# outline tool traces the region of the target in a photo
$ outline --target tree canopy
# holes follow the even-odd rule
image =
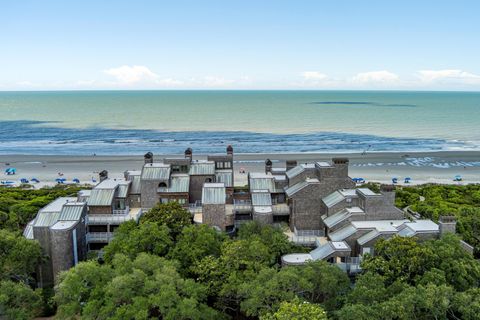
[[[102,265],[92,261],[81,263],[71,270],[62,275],[62,280],[57,289],[55,299],[59,305],[58,316],[62,318],[74,318],[78,316],[89,319],[150,319],[154,318],[169,319],[218,319],[223,318],[221,314],[206,304],[206,290],[204,286],[190,279],[183,279],[176,270],[175,265],[161,257],[145,253],[141,253],[133,260],[122,254],[115,255],[110,264]]]
[[[145,214],[141,219],[140,223],[151,222],[166,226],[170,229],[171,233],[174,238],[180,233],[184,227],[192,224],[192,217],[189,211],[182,207],[179,203],[174,201],[174,202],[163,203],[159,203],[145,213]]]
[[[354,287],[346,297],[344,306],[334,314],[340,319],[424,319],[478,319],[478,315],[470,311],[469,304],[475,309],[479,306],[478,292],[480,284],[480,264],[470,255],[464,251],[455,235],[448,234],[440,239],[423,242],[418,242],[412,238],[395,237],[389,240],[381,240],[375,246],[375,256],[366,258],[362,265],[364,273],[357,277]]]

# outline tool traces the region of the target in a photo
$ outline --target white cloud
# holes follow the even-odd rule
[[[360,73],[359,73],[351,79],[354,83],[363,84],[369,84],[373,83],[376,84],[380,84],[384,83],[387,84],[391,84],[399,80],[399,76],[394,73],[384,70],[380,71],[375,71]]]
[[[306,71],[302,73],[303,78],[308,81],[312,81],[310,80],[317,81],[325,80],[329,77],[327,75],[316,71]]]
[[[153,72],[148,68],[144,66],[135,66],[137,65],[131,66],[125,65],[120,67],[104,70],[105,73],[114,77],[120,82],[127,85],[142,82],[154,82],[158,79],[158,75]]]
[[[420,80],[425,83],[452,83],[475,84],[480,84],[480,75],[478,75],[467,72],[457,69],[446,69],[444,70],[422,70],[418,71],[417,75]]]

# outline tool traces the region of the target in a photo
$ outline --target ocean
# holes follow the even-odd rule
[[[233,144],[236,153],[361,152],[480,150],[480,92],[418,92],[396,91],[58,91],[54,92],[0,92],[0,154],[120,155],[141,154],[147,151],[165,154],[181,153],[188,147],[201,154],[223,152],[228,144]]]

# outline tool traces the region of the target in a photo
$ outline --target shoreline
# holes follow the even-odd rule
[[[300,163],[321,160],[329,160],[334,157],[347,157],[350,161],[349,171],[351,177],[362,177],[368,182],[392,183],[392,177],[397,177],[401,186],[405,177],[411,177],[411,184],[437,183],[446,184],[457,184],[480,183],[480,151],[434,151],[430,152],[369,152],[365,154],[359,153],[278,153],[250,154],[234,153],[235,185],[240,186],[247,184],[246,174],[239,174],[240,168],[246,171],[264,171],[264,162],[267,158],[272,160],[274,167],[285,167],[284,160],[296,160]],[[55,184],[55,179],[59,177],[66,178],[70,182],[77,177],[82,183],[90,183],[97,178],[98,172],[108,169],[110,177],[121,178],[125,170],[140,170],[143,164],[143,155],[99,155],[95,156],[59,155],[0,155],[0,165],[2,169],[0,180],[18,181],[22,178],[30,179],[34,177],[42,182],[35,187]],[[3,173],[8,166],[17,168],[17,175],[9,176]],[[155,161],[170,157],[183,157],[183,155],[166,155],[154,154]],[[206,154],[197,154],[193,152],[194,159],[206,159]],[[457,175],[461,175],[464,180],[460,182],[454,182],[453,178]]]

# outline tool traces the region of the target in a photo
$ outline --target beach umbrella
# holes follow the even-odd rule
[[[78,178],[74,178],[73,181],[75,183],[80,183],[80,180]]]

